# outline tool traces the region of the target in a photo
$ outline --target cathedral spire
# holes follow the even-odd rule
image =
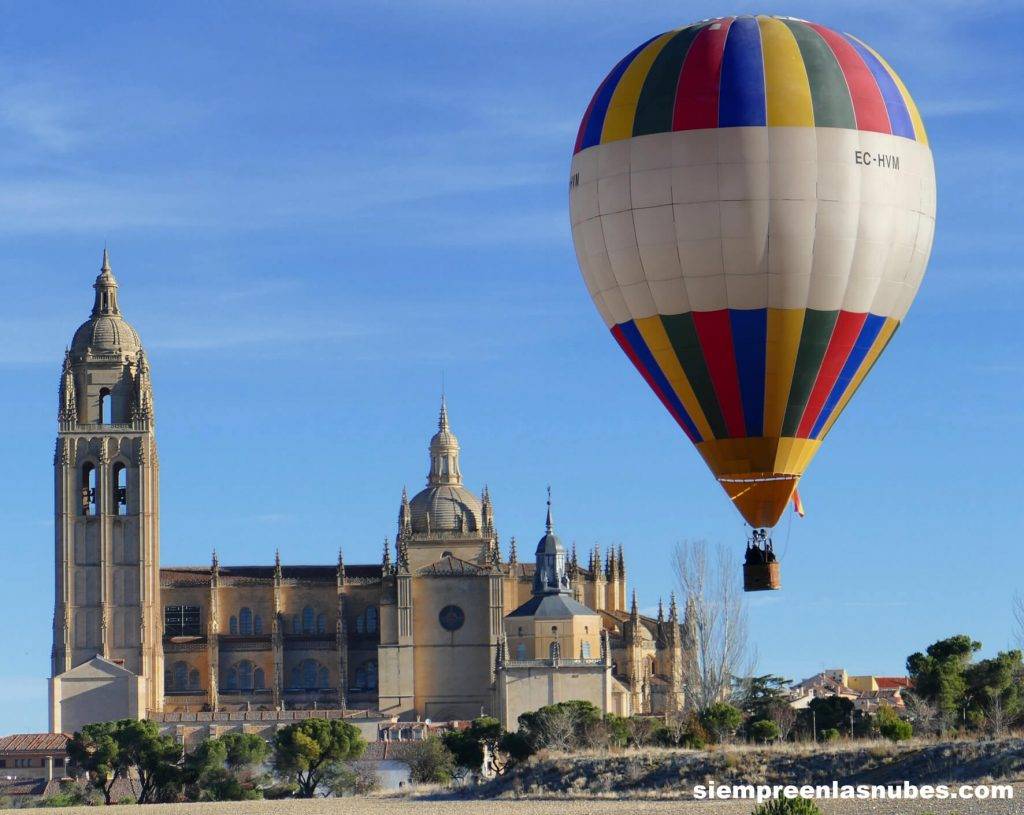
[[[548,492],[545,535],[539,541],[536,550],[536,568],[534,577],[533,594],[537,595],[570,593],[570,584],[566,569],[566,551],[554,531],[551,513],[550,486]]]
[[[514,567],[518,562],[516,538],[513,536],[510,541],[509,560],[508,558],[509,565]]]
[[[383,542],[382,565],[382,572],[385,577],[390,574],[392,570],[392,563],[389,539],[386,535]]]
[[[637,596],[635,588],[632,594],[631,609],[630,613],[631,619],[635,620],[639,619],[638,603]]]
[[[450,432],[448,415],[445,396],[442,392],[438,428],[440,432]]]
[[[674,590],[670,596],[670,605],[669,620],[674,623],[678,623],[678,609]]]
[[[96,294],[91,315],[92,317],[116,315],[120,315],[117,297],[118,284],[112,273],[109,261],[109,255],[106,247],[104,247],[102,265],[100,272],[93,285]]]
[[[431,464],[427,482],[429,486],[458,485],[462,483],[459,459],[460,446],[456,437],[451,430],[448,415],[446,400],[442,394],[441,405],[438,423],[438,430],[432,438],[429,447]]]
[[[661,597],[659,597],[658,604],[657,620],[659,624],[664,622],[665,618],[664,615],[664,609],[663,602]]]

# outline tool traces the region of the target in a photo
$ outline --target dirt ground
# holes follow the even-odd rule
[[[152,805],[144,808],[124,806],[32,810],[38,812],[123,815],[258,815],[670,815],[749,815],[753,805],[749,802],[704,803],[681,800],[662,801],[645,799],[536,799],[477,801],[446,801],[411,798],[370,797],[303,801],[298,800],[211,804]],[[818,803],[825,815],[997,815],[1024,815],[1024,783],[1014,787],[1014,801],[964,802],[881,802],[855,801]],[[0,810],[4,812],[19,812],[24,810]]]

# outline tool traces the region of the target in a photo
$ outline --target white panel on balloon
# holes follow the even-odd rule
[[[674,203],[685,203],[719,201],[718,180],[718,165],[714,164],[674,167],[672,171],[672,190]]]
[[[653,316],[658,312],[646,280],[638,283],[622,286],[620,290],[630,313],[634,319],[638,319]]]
[[[658,280],[650,281],[650,289],[658,312],[662,315],[675,315],[690,311],[690,303],[683,278],[678,277],[668,280]]]
[[[683,204],[675,204],[673,209],[676,233],[676,240],[681,243],[687,241],[721,237],[721,209],[718,201]]]
[[[718,165],[719,185],[719,198],[724,201],[737,200],[768,199],[769,194],[769,184],[770,172],[768,163],[724,163]]]
[[[728,301],[725,280],[725,275],[719,275],[700,277],[686,277],[686,287],[692,310],[697,311],[710,311],[723,309],[727,307]]]
[[[672,204],[672,190],[671,173],[665,169],[634,171],[630,173],[631,194],[633,208],[641,208],[668,204]]]

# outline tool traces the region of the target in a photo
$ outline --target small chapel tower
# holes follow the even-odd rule
[[[66,709],[75,699],[62,691],[61,675],[99,657],[133,674],[133,689],[123,715],[130,716],[161,709],[163,697],[162,630],[159,605],[159,487],[153,399],[148,360],[136,330],[121,316],[117,284],[104,248],[102,267],[93,285],[94,302],[90,318],[78,328],[65,355],[60,380],[55,468],[55,610],[53,622],[51,726],[70,732],[80,712]]]

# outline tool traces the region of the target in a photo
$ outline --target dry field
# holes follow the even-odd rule
[[[662,801],[647,799],[547,799],[476,801],[446,801],[411,798],[370,797],[303,801],[296,800],[251,802],[227,804],[189,804],[92,808],[43,809],[32,811],[86,815],[194,815],[332,815],[671,815],[749,815],[753,805],[735,802],[711,804],[680,800]],[[953,802],[906,803],[858,802],[822,802],[820,806],[825,815],[964,815],[1024,815],[1024,785],[1016,785],[1014,801],[975,803],[964,805]],[[2,812],[21,812],[25,810],[2,810]]]

